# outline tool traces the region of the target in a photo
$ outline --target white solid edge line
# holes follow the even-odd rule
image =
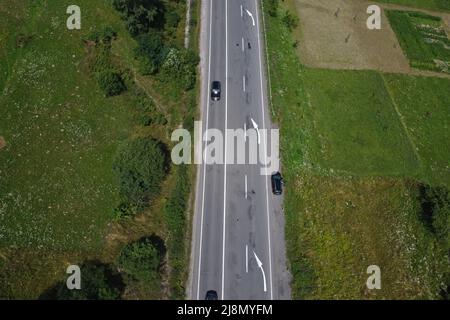
[[[248,245],[246,245],[246,273],[248,273]]]
[[[201,271],[202,251],[203,231],[204,209],[205,192],[206,174],[206,161],[203,161],[203,179],[202,202],[201,214],[200,231],[199,256],[198,264],[197,287],[197,300],[199,300],[200,288],[200,275]],[[207,102],[206,121],[205,134],[206,134],[205,148],[206,150],[206,145],[208,138],[208,124],[209,114],[210,100],[209,96],[210,88],[210,79],[211,61],[212,23],[212,7],[213,1],[210,1],[210,14],[209,21],[210,25],[209,36],[209,48],[208,67]],[[203,133],[201,137],[203,139]],[[203,159],[203,153],[202,156]]]
[[[247,131],[246,122],[244,122],[244,140],[246,143],[247,139],[246,141],[247,137]]]
[[[258,43],[258,49],[259,55],[258,53],[260,68],[260,75],[261,97],[261,103],[263,122],[262,126],[264,130],[265,128],[264,103],[263,87],[263,73],[262,68],[261,49],[260,38],[259,19],[259,15],[258,4],[257,0],[255,0],[256,14],[256,19],[257,23],[256,24],[258,36],[257,35]],[[266,174],[265,178],[266,180],[266,201],[267,221],[267,225],[269,248],[269,266],[270,282],[269,280],[270,288],[270,292],[271,300],[273,300],[272,279],[272,264],[271,247],[270,224],[269,202],[268,193],[268,175]],[[267,154],[267,139],[264,143],[265,150],[265,154]],[[267,173],[267,167],[265,172]]]
[[[225,134],[225,141],[224,164],[224,198],[223,221],[223,227],[222,264],[222,292],[221,297],[223,301],[224,299],[225,265],[225,244],[226,222],[226,186],[227,178],[226,180],[227,166],[227,119],[228,97],[228,0],[225,0],[225,48],[225,56],[226,54],[225,62],[225,93],[225,128],[224,126]]]
[[[247,174],[245,174],[245,199],[249,198],[248,197],[247,194],[248,196],[248,183]]]

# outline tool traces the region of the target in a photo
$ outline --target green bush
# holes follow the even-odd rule
[[[434,233],[438,241],[443,244],[446,250],[450,250],[450,196],[447,188],[443,186],[433,187],[429,185],[419,185],[419,200],[421,204],[421,219],[427,228]]]
[[[120,14],[123,20],[125,20],[128,30],[132,36],[136,36],[147,33],[151,28],[160,29],[162,26],[164,7],[163,1],[157,0],[113,0],[113,6]]]
[[[159,194],[160,190],[160,186],[165,177],[168,170],[167,152],[165,146],[160,142],[156,140],[148,138],[136,138],[121,147],[116,156],[113,167],[119,178],[120,184],[120,193],[122,201],[118,209],[120,215],[134,214],[139,212],[149,205],[149,202],[152,197]]]
[[[127,245],[123,249],[118,259],[117,264],[119,269],[124,275],[125,280],[129,283],[136,281],[152,288],[158,288],[161,282],[160,267],[162,263],[163,253],[158,250],[149,238],[145,238],[141,240]]]
[[[177,80],[186,91],[191,89],[195,86],[197,69],[196,71],[199,60],[199,58],[196,53],[191,50],[174,48],[171,48],[168,53],[164,62],[162,66],[162,71],[165,77],[173,80]]]
[[[165,17],[166,21],[166,28],[173,28],[173,29],[177,28],[178,25],[181,19],[180,18],[179,14],[174,10],[171,10],[167,12],[166,13]]]
[[[113,96],[121,94],[126,88],[125,84],[121,76],[117,73],[111,70],[106,70],[98,73],[97,76],[97,80],[100,87],[102,89],[106,96]]]
[[[268,8],[267,9],[270,16],[275,17],[278,15],[278,1],[280,0],[266,0]]]
[[[146,57],[140,57],[139,59],[138,57],[139,63],[139,73],[143,75],[152,75],[158,72],[158,66],[150,59]]]
[[[105,26],[101,31],[97,30],[94,30],[90,32],[86,38],[87,40],[92,41],[97,43],[101,42],[105,44],[108,44],[117,37],[117,33],[114,28],[110,26]]]
[[[124,288],[124,285],[121,276],[111,269],[112,268],[108,265],[97,262],[87,262],[80,266],[81,274],[81,290],[70,290],[68,289],[65,281],[61,281],[54,289],[52,289],[50,294],[40,298],[47,299],[70,300],[111,300],[120,299]]]
[[[283,21],[283,22],[288,29],[292,31],[293,29],[297,28],[299,20],[297,16],[291,13],[290,11],[286,10],[284,15],[282,19]]]
[[[159,69],[165,58],[168,51],[164,44],[163,39],[161,34],[157,32],[142,35],[137,38],[138,45],[135,51],[135,56],[140,62],[140,70],[143,75],[156,73]]]
[[[106,43],[110,43],[111,41],[116,39],[117,35],[117,33],[114,28],[110,26],[106,26],[102,31],[101,36],[103,42]]]

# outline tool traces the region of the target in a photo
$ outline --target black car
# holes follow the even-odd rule
[[[221,83],[218,81],[214,81],[212,82],[211,93],[211,98],[213,101],[217,101],[220,100],[221,94]]]
[[[277,173],[272,174],[271,179],[272,184],[272,188],[273,194],[277,195],[281,195],[282,193],[282,185],[283,179],[280,173],[279,172],[275,172]]]
[[[210,291],[207,291],[206,295],[205,300],[218,300],[218,296],[216,291],[212,290],[208,290]]]

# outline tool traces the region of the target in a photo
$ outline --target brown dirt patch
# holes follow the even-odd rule
[[[0,136],[0,149],[4,149],[2,148],[6,147],[6,141],[3,136]]]
[[[442,74],[431,72],[424,72],[412,69],[409,65],[408,59],[404,54],[383,10],[386,9],[397,9],[414,10],[392,5],[378,4],[382,9],[381,30],[369,30],[365,24],[368,17],[367,8],[372,2],[357,0],[294,0],[300,19],[300,42],[298,48],[302,63],[309,67],[335,69],[375,70],[383,72],[418,74],[432,76],[443,76]],[[442,13],[428,12],[442,17],[448,26],[449,15]]]
[[[404,55],[393,31],[387,21],[387,17],[382,13],[382,30],[369,30],[366,26],[367,15],[366,11],[368,6],[365,2],[350,0],[296,0],[297,7],[300,17],[302,42],[300,42],[299,49],[302,61],[306,66],[335,69],[370,69],[388,72],[399,72],[404,73],[409,71],[409,64],[407,59]]]

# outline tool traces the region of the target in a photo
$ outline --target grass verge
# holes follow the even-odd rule
[[[424,221],[424,202],[421,190],[425,182],[448,189],[449,185],[439,176],[448,171],[447,165],[450,154],[444,144],[448,123],[445,119],[449,82],[445,79],[429,79],[408,76],[384,75],[369,71],[345,71],[309,69],[301,65],[295,47],[298,43],[281,17],[293,5],[292,1],[286,1],[280,5],[277,16],[270,15],[266,4],[264,9],[274,113],[282,131],[280,139],[283,170],[287,185],[285,194],[286,236],[289,266],[293,276],[292,290],[294,299],[435,299],[445,296],[448,284],[448,247],[441,234],[433,232]],[[367,290],[367,269],[371,264],[380,266],[382,274],[382,290]],[[450,209],[446,201],[442,201],[444,221],[449,221]],[[441,213],[431,209],[431,220],[439,220]],[[423,121],[427,111],[435,115]],[[431,105],[437,106],[430,112]]]

